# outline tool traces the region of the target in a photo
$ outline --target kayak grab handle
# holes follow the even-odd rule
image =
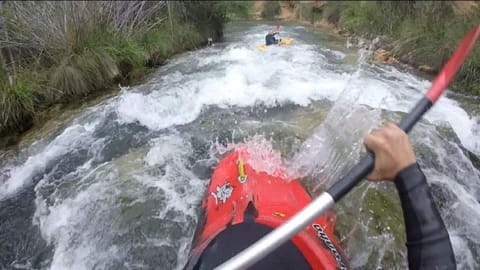
[[[313,221],[332,207],[337,202],[342,198],[358,183],[374,169],[374,160],[373,156],[370,152],[342,178],[326,191],[319,196],[299,212],[280,226],[247,248],[219,266],[214,269],[219,270],[236,270],[245,269],[259,261],[287,241]],[[455,75],[472,49],[476,41],[480,34],[480,23],[469,31],[447,63],[436,77],[430,88],[425,95],[408,115],[403,118],[399,125],[401,129],[408,133],[419,119],[424,115],[439,98]]]
[[[238,181],[243,184],[244,183],[247,181],[247,176],[245,172],[245,168],[243,160],[241,158],[237,160],[238,176]]]

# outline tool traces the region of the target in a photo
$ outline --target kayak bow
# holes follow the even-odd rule
[[[285,178],[257,171],[248,162],[249,158],[248,149],[239,147],[220,161],[213,174],[206,195],[202,203],[202,207],[204,214],[196,232],[186,269],[195,269],[200,265],[200,269],[210,269],[211,260],[202,260],[202,255],[216,237],[237,225],[248,223],[264,225],[272,229],[277,228],[287,220],[311,202],[311,198],[298,180]],[[315,270],[334,269],[346,269],[345,257],[334,234],[335,217],[333,212],[328,212],[313,221],[309,226],[305,227],[291,240],[311,268]],[[275,170],[275,175],[285,175],[286,169],[278,166]],[[231,245],[240,245],[241,240],[239,239]],[[269,156],[265,155],[264,160],[269,161]],[[242,236],[237,234],[237,238]]]
[[[282,38],[277,45],[279,46],[283,46],[290,45],[293,43],[293,38]],[[256,49],[261,51],[265,51],[269,46],[268,46],[264,44],[257,46]],[[272,46],[276,46],[274,45],[269,45]]]

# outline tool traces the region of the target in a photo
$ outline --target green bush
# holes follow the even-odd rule
[[[480,95],[480,50],[477,45],[477,47],[472,53],[462,67],[459,73],[453,83],[453,86],[456,90],[469,93],[476,95]]]
[[[233,20],[247,19],[251,19],[253,15],[253,1],[225,1],[220,4],[221,5],[225,5],[225,8],[228,19]]]
[[[447,2],[437,1],[411,1],[407,2],[399,1],[329,1],[323,6],[322,17],[328,21],[344,28],[354,34],[367,36],[371,38],[380,35],[386,35],[394,40],[393,47],[394,54],[403,61],[417,66],[424,65],[430,66],[435,70],[439,70],[449,58],[457,46],[460,40],[468,30],[480,21],[480,8],[477,2],[471,1],[451,1]],[[478,74],[480,67],[480,55],[478,47],[468,59],[452,85],[456,90],[474,94],[480,94],[480,80]]]
[[[377,18],[375,16],[375,4],[371,2],[362,2],[364,1],[358,3],[354,2],[349,3],[345,8],[344,12],[340,18],[340,22],[348,31],[358,33],[367,33],[378,26]]]
[[[302,21],[307,20],[311,22],[312,23],[314,23],[314,20],[313,3],[299,3],[297,10],[296,17],[300,20]]]
[[[322,13],[322,18],[326,20],[328,22],[334,24],[338,24],[342,13],[343,5],[335,4],[330,3],[332,2],[328,2],[324,5]]]
[[[5,82],[5,76],[2,76],[0,83],[1,87],[0,92],[1,107],[0,114],[0,132],[7,130],[18,129],[22,130],[22,123],[26,121],[31,121],[35,108],[35,97],[34,92],[36,87],[37,87],[33,79],[27,76],[28,73],[22,73],[12,79],[12,85],[8,79]]]
[[[175,42],[175,48],[177,48],[177,51],[191,50],[196,48],[202,43],[204,39],[201,36],[196,30],[194,25],[189,24],[181,24],[177,26],[176,31],[176,35],[174,40]]]
[[[148,62],[150,66],[158,65],[164,63],[167,58],[173,54],[175,50],[173,42],[171,36],[167,31],[163,29],[156,28],[146,31],[139,39],[146,53],[146,57]]]
[[[112,57],[108,53],[101,49],[94,49],[86,48],[82,53],[65,56],[54,70],[50,80],[50,86],[62,93],[62,97],[68,100],[81,96],[85,96],[92,91],[95,90],[104,88],[110,85],[112,81],[119,73],[117,65]]]
[[[185,5],[185,11],[184,22],[192,24],[196,28],[198,32],[205,42],[208,37],[218,40],[223,38],[223,25],[228,21],[227,12],[227,5],[220,1],[200,1],[196,2],[190,1],[186,1],[184,5]]]
[[[138,41],[124,39],[123,40],[119,40],[115,43],[112,43],[104,47],[104,49],[114,60],[118,67],[120,71],[121,76],[129,80],[138,77],[135,73],[143,73],[143,70],[147,61],[145,49],[141,45]]]
[[[261,17],[264,19],[270,20],[275,18],[276,16],[280,14],[281,10],[281,7],[279,2],[277,1],[266,1],[264,5],[263,9],[261,13]]]

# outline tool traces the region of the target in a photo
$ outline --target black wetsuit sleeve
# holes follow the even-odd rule
[[[403,211],[406,229],[409,269],[456,269],[455,259],[448,233],[445,226],[432,198],[425,176],[416,162],[399,172],[395,179],[395,184],[399,194]]]

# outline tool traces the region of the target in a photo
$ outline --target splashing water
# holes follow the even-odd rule
[[[364,148],[361,140],[372,128],[377,126],[381,122],[380,111],[355,103],[362,94],[360,87],[356,85],[361,71],[360,68],[349,80],[348,86],[336,100],[334,106],[331,108],[322,124],[314,130],[312,135],[306,139],[298,151],[293,158],[288,164],[289,170],[294,172],[295,177],[304,177],[309,176],[315,178],[315,182],[314,193],[320,189],[325,190],[341,177],[345,170],[352,166],[354,161],[358,160],[360,151]],[[365,61],[365,54],[362,53],[359,62],[359,69]]]
[[[291,179],[296,176],[288,174],[284,167],[284,162],[279,151],[274,150],[272,142],[259,135],[252,136],[246,141],[242,143],[230,143],[225,146],[217,142],[211,152],[212,156],[223,155],[231,151],[237,151],[241,152],[245,151],[246,153],[244,162],[250,165],[255,171],[262,172],[285,179]]]

